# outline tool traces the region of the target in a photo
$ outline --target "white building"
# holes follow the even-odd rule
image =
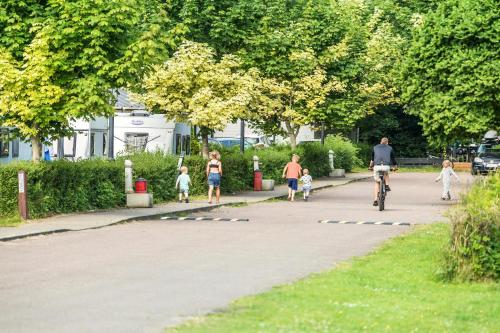
[[[190,153],[190,126],[186,124],[167,121],[163,115],[149,113],[143,104],[132,101],[126,91],[120,89],[117,93],[117,101],[115,107],[115,116],[111,118],[98,117],[90,121],[78,120],[72,122],[73,135],[62,139],[65,158],[75,160],[83,158],[102,157],[109,156],[112,149],[112,157],[134,151],[149,151],[153,152],[158,150],[173,154]],[[11,129],[4,127],[0,127],[0,163],[6,163],[17,160],[31,160],[31,146],[29,142],[23,142],[10,136]],[[52,159],[56,159],[58,152],[62,147],[57,147],[59,143],[57,139],[50,145],[43,145],[44,158],[47,154]],[[113,137],[112,142],[109,137]]]
[[[226,127],[223,131],[216,131],[214,134],[214,138],[240,138],[241,124],[241,120],[237,120],[235,123],[229,124]],[[297,143],[308,141],[320,141],[320,135],[318,131],[314,131],[310,126],[302,126],[297,137]],[[257,130],[250,127],[246,121],[245,123],[245,138],[262,138],[265,136]],[[289,142],[289,137],[276,136],[275,139],[276,143],[280,143]],[[263,141],[272,142],[273,138],[272,137],[268,137]]]

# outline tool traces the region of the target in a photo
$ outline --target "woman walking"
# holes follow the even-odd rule
[[[213,151],[209,153],[210,159],[207,164],[206,173],[207,175],[209,188],[208,193],[208,201],[210,205],[212,202],[212,198],[214,187],[216,192],[216,203],[219,204],[220,196],[220,182],[222,174],[222,166],[220,160],[220,155],[218,151]]]

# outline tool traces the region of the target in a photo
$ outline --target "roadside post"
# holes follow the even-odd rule
[[[253,156],[254,170],[254,191],[262,191],[262,185],[263,175],[259,168],[259,160],[258,156]]]
[[[27,176],[25,171],[23,170],[19,170],[18,173],[18,205],[19,213],[20,217],[24,220],[27,220],[29,217],[28,211],[27,188]]]
[[[332,177],[345,177],[345,170],[343,169],[336,169],[335,166],[335,154],[333,150],[329,150],[328,155],[329,153],[329,162],[331,171],[330,172],[329,176]]]
[[[179,157],[177,165],[177,169],[179,174],[181,173],[180,169],[181,169],[183,162],[184,157],[184,153],[182,152]]]
[[[132,168],[133,164],[131,160],[125,160],[125,193],[134,193],[132,182]]]

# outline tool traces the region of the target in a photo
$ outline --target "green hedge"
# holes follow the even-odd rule
[[[2,182],[0,189],[0,216],[8,217],[17,215],[17,171],[23,169],[28,175],[29,214],[32,219],[56,214],[122,207],[125,203],[124,184],[124,159],[131,159],[133,163],[134,179],[141,177],[147,179],[149,192],[153,194],[155,204],[176,198],[175,182],[177,175],[177,165],[178,157],[157,152],[118,157],[115,161],[95,159],[90,160],[42,162],[38,164],[28,162],[14,163],[0,166],[0,178]],[[272,148],[247,150],[243,155],[236,150],[225,150],[221,152],[223,168],[223,176],[220,189],[225,193],[233,193],[250,189],[253,181],[253,169],[252,156],[257,155],[260,159],[260,166],[265,179],[273,179],[278,183],[282,183],[282,169],[291,160],[292,150],[285,146],[277,146]],[[304,168],[309,168],[313,177],[321,177],[329,174],[328,149],[316,143],[309,143],[298,147],[296,151],[301,157],[301,163]],[[207,184],[205,172],[206,160],[198,156],[187,156],[184,162],[192,179],[191,194],[197,195],[206,194]]]
[[[66,161],[43,162],[38,164],[33,164],[28,162],[8,164],[0,167],[0,179],[2,179],[2,185],[0,189],[0,216],[14,216],[17,211],[17,171],[21,169],[27,171],[28,185],[28,207],[31,219],[54,214],[116,207],[124,205],[124,185],[123,168],[115,162],[110,162],[102,160],[84,160],[75,163]]]
[[[449,244],[445,251],[442,270],[443,277],[449,280],[457,280],[466,281],[490,279],[497,281],[500,277],[500,173],[493,174],[475,184],[457,207],[449,213],[451,224],[451,234]]]
[[[335,168],[339,168],[344,169],[347,171],[351,171],[353,167],[358,166],[363,166],[363,162],[358,156],[359,150],[352,142],[345,138],[341,136],[337,135],[328,135],[325,140],[325,147],[329,150],[333,150],[335,154],[335,160],[334,164]]]

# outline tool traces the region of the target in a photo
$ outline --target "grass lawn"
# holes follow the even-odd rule
[[[13,227],[21,225],[23,222],[19,216],[11,216],[7,217],[3,216],[0,216],[0,227]]]
[[[391,240],[368,256],[357,258],[330,271],[313,275],[296,283],[277,287],[266,293],[237,300],[226,312],[211,315],[165,331],[172,333],[204,332],[227,333],[257,332],[266,333],[277,332],[284,333],[369,332],[500,332],[500,285],[496,283],[445,283],[436,278],[440,251],[448,236],[448,226],[443,223],[418,227],[411,233]]]

